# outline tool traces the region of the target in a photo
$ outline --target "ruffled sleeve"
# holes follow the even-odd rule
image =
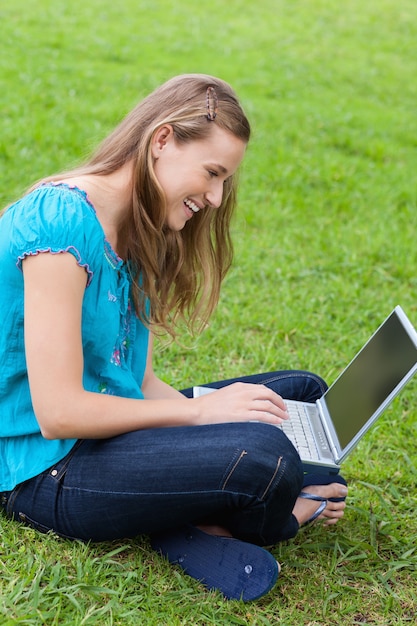
[[[66,185],[43,185],[23,198],[12,207],[10,215],[5,215],[12,220],[13,237],[10,243],[11,248],[10,252],[20,270],[25,257],[43,252],[57,253],[68,252],[74,256],[79,266],[85,269],[87,276],[87,286],[91,282],[94,272],[94,260],[103,248],[104,234],[98,226],[98,221],[94,209],[88,201],[84,192],[80,190],[69,189]]]

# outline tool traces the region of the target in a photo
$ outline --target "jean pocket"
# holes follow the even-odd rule
[[[44,534],[50,532],[54,532],[53,529],[31,518],[23,512],[19,512],[16,517],[20,521],[32,528]]]
[[[73,457],[82,444],[83,444],[84,440],[78,440],[70,451],[63,459],[47,470],[47,474],[59,483],[63,479],[65,475],[69,465]]]
[[[58,531],[51,527],[37,521],[30,517],[26,513],[20,512],[14,515],[14,518],[20,521],[29,527],[43,534],[51,533],[54,536],[73,541],[77,539],[77,537],[67,535]]]

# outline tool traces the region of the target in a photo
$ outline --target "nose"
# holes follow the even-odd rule
[[[219,180],[213,180],[209,191],[205,195],[205,199],[208,205],[213,208],[219,208],[222,202],[223,196],[223,182]]]

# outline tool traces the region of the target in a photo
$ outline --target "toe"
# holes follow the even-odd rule
[[[328,485],[317,485],[304,487],[303,491],[320,496],[329,500],[334,499],[346,498],[348,491],[347,487],[338,483],[332,483]]]

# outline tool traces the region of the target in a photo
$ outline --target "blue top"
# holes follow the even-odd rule
[[[74,445],[75,440],[47,440],[42,437],[32,406],[26,365],[24,341],[24,298],[22,261],[26,256],[46,252],[54,253],[69,252],[86,272],[86,284],[82,312],[82,339],[84,358],[83,385],[87,391],[143,399],[141,386],[145,369],[149,334],[148,330],[135,314],[131,300],[131,279],[125,263],[118,256],[109,244],[93,207],[83,191],[63,184],[48,183],[39,187],[8,208],[0,220],[0,491],[9,491],[19,483],[40,473],[64,457]]]

